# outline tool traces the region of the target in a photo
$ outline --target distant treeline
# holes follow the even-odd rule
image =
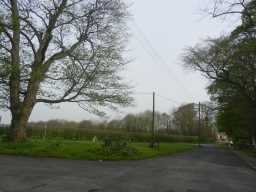
[[[54,120],[34,122],[30,122],[28,125],[28,128],[47,128],[51,129],[62,128],[82,129],[91,130],[102,130],[122,132],[150,132],[152,128],[152,112],[147,111],[137,114],[127,114],[124,118],[120,119],[116,119],[108,121],[100,121],[84,120],[80,122],[71,121],[63,120]],[[155,129],[160,132],[167,132],[171,134],[180,134],[178,130],[171,127],[171,116],[165,113],[160,113],[158,112],[154,115],[156,116]]]
[[[137,141],[146,141],[150,140],[152,127],[152,111],[144,111],[146,112],[135,114],[129,114],[121,119],[108,121],[98,122],[89,120],[85,120],[80,122],[61,120],[51,120],[44,122],[42,121],[29,123],[28,128],[28,132],[30,136],[45,137],[60,137],[68,139],[91,139],[95,136],[102,138],[110,135],[114,137],[126,137],[135,139]],[[182,141],[189,140],[195,142],[195,141],[199,134],[198,119],[195,104],[187,104],[181,106],[169,114],[157,112],[155,114],[155,135],[157,135],[164,141]],[[215,138],[215,133],[212,121],[210,117],[202,113],[200,135],[202,139],[211,139]],[[187,139],[183,138],[187,136]]]
[[[125,138],[140,142],[150,141],[152,136],[152,111],[146,111],[138,114],[129,114],[122,118],[122,119],[106,121],[100,121],[84,120],[80,122],[63,120],[54,120],[34,122],[30,122],[27,128],[29,137],[48,138],[80,139],[91,139],[96,136],[99,140],[108,137]],[[192,103],[183,105],[174,110],[170,113],[165,113],[155,112],[155,134],[160,141],[165,142],[196,142],[199,134],[202,140],[213,140],[215,137],[215,130],[213,120],[214,118],[203,111],[201,113],[201,119],[200,128],[199,130],[198,113],[196,109],[198,106]],[[7,129],[1,129],[0,134],[5,132]]]

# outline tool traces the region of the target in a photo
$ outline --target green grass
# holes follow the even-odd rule
[[[239,149],[241,150],[237,150],[251,157],[256,158],[256,149]]]
[[[139,155],[134,159],[143,159],[152,158],[160,156],[172,155],[178,153],[180,153],[193,150],[193,149],[197,148],[197,146],[192,144],[184,143],[160,143],[159,148],[160,149],[154,149],[147,147],[149,146],[148,143],[134,143],[130,145],[134,146],[139,152]]]
[[[239,152],[244,154],[250,157],[256,158],[256,149],[252,148],[248,148],[238,149],[233,146],[234,147],[230,147],[226,144],[216,144],[217,147],[223,149],[232,149]]]
[[[225,149],[229,149],[230,148],[227,144],[223,143],[217,143],[214,145],[218,148]]]
[[[197,147],[191,144],[183,143],[161,143],[158,149],[152,149],[148,147],[148,143],[132,143],[128,145],[129,146],[122,150],[110,150],[103,147],[102,143],[94,143],[87,141],[56,140],[46,140],[32,139],[25,142],[13,144],[13,143],[0,142],[0,154],[11,155],[29,156],[36,157],[49,157],[69,159],[94,160],[136,160],[143,159],[152,158],[160,156],[170,155],[191,150]]]

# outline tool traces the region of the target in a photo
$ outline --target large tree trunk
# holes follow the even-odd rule
[[[12,119],[10,128],[9,137],[10,141],[16,142],[25,140],[27,135],[26,134],[26,126],[28,121],[27,120],[25,117],[13,116]]]
[[[27,127],[28,121],[32,111],[34,105],[33,105],[22,108],[26,110],[20,110],[22,111],[15,113],[15,111],[12,115],[12,119],[10,128],[9,133],[9,140],[13,142],[17,142],[26,140],[27,134]]]
[[[28,90],[29,90],[26,95],[23,102],[22,102],[18,108],[15,108],[15,110],[12,110],[12,118],[11,125],[10,129],[9,136],[10,141],[14,142],[23,141],[26,139],[26,130],[29,118],[36,103],[36,100],[37,92],[39,88],[40,82],[35,80],[32,78],[31,77],[31,82],[29,83]]]

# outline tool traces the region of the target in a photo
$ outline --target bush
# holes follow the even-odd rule
[[[248,138],[246,137],[235,137],[234,139],[233,137],[234,147],[236,149],[247,149],[252,147],[252,145],[250,143]]]
[[[6,128],[2,127],[0,127],[0,136],[7,134],[6,133]]]
[[[133,156],[137,154],[139,152],[136,149],[130,146],[129,145],[129,141],[126,140],[122,138],[115,139],[117,138],[106,137],[104,141],[101,149],[102,153],[108,156],[113,154],[121,156]]]
[[[3,127],[0,127],[0,141],[6,141],[7,139],[7,129]]]

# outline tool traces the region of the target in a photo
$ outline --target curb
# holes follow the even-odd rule
[[[243,152],[232,150],[234,154],[238,156],[241,160],[245,162],[245,164],[251,168],[252,170],[256,171],[256,158],[251,157],[243,153]]]

